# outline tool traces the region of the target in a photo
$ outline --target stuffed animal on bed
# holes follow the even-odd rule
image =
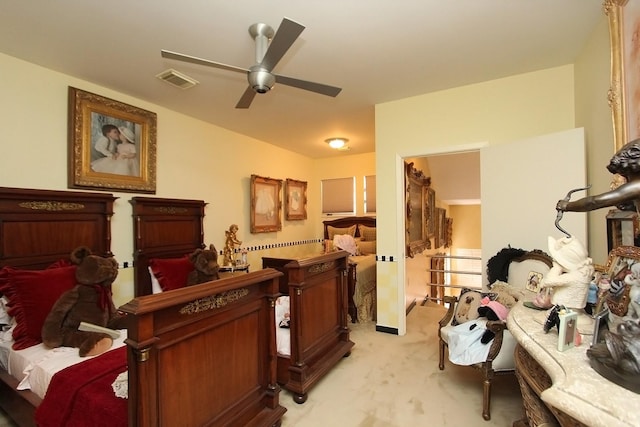
[[[109,349],[114,341],[107,333],[77,330],[81,322],[85,322],[102,327],[114,329],[121,329],[126,327],[125,321],[127,317],[118,314],[112,301],[111,286],[118,274],[118,265],[113,257],[104,257],[93,255],[88,247],[82,246],[75,249],[70,255],[70,259],[77,267],[75,275],[77,283],[73,288],[62,294],[53,306],[43,324],[42,333],[43,344],[51,348],[65,346],[78,348],[81,357],[98,355]]]
[[[214,245],[210,244],[209,249],[197,249],[189,256],[189,260],[194,264],[194,270],[188,275],[187,286],[203,283],[210,281],[219,279],[219,265],[217,261],[218,257],[218,253]]]

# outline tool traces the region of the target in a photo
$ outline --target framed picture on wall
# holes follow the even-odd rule
[[[286,192],[285,203],[286,201],[285,216],[285,220],[302,220],[307,219],[307,212],[306,208],[307,200],[306,192],[307,188],[307,182],[290,179],[286,178]]]
[[[69,111],[68,126],[69,132],[69,144],[68,186],[72,188],[85,188],[146,193],[156,193],[156,134],[157,118],[155,113],[75,88],[69,87],[68,95]]]
[[[610,39],[612,52],[611,57],[611,84],[608,96],[612,111],[614,132],[615,152],[628,142],[640,137],[640,85],[640,40],[637,35],[640,31],[640,2],[624,0],[610,0],[604,2],[604,9],[609,18]]]
[[[274,179],[251,174],[251,192],[250,233],[259,233],[279,231],[282,229],[281,213],[282,207],[281,196],[282,180]]]

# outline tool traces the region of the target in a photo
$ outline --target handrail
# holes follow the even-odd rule
[[[445,278],[444,274],[440,275],[436,275],[430,274],[432,281],[435,275],[435,283],[431,282],[428,286],[432,295],[427,295],[423,300],[422,305],[426,304],[427,301],[433,301],[442,302],[445,298],[445,289],[462,289],[464,288],[481,289],[483,286],[463,285],[457,285],[444,283]],[[444,273],[460,275],[475,276],[481,276],[482,274],[481,267],[479,271],[457,270],[446,268],[431,268],[432,262],[429,262],[429,267],[426,269],[427,273]],[[450,255],[443,253],[439,253],[427,257],[432,259],[464,260],[481,261],[481,257],[457,255]],[[441,276],[443,279],[443,283],[438,282]]]

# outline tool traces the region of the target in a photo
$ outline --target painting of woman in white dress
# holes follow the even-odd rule
[[[140,177],[140,167],[135,142],[135,133],[125,126],[118,127],[119,135],[119,140],[115,148],[115,151],[112,156],[106,156],[96,160],[91,163],[92,170],[96,172]]]

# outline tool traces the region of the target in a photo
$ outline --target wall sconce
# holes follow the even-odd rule
[[[340,150],[341,149],[347,149],[346,144],[349,140],[345,138],[330,138],[325,140],[325,141],[331,148]]]

